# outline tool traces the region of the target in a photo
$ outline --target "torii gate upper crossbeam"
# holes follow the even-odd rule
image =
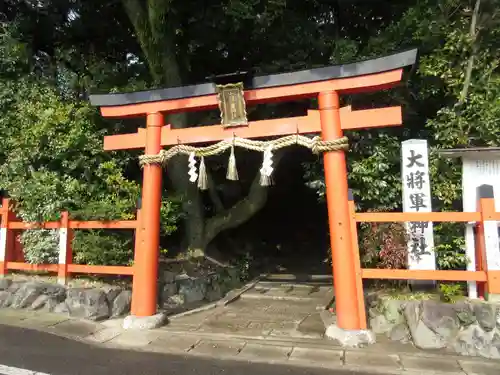
[[[319,111],[310,110],[306,116],[256,121],[247,123],[249,125],[230,128],[225,128],[219,125],[215,125],[175,129],[171,129],[169,125],[163,126],[161,134],[161,146],[173,146],[177,144],[191,144],[213,142],[231,138],[235,136],[243,138],[258,138],[289,135],[294,134],[309,134],[321,132]],[[343,130],[361,129],[392,126],[398,126],[402,124],[402,115],[400,106],[374,109],[352,111],[350,105],[340,109],[341,125]],[[128,149],[143,149],[146,144],[146,129],[140,127],[136,133],[104,136],[104,149],[108,151]]]
[[[417,56],[417,49],[362,62],[266,76],[254,77],[251,84],[245,88],[245,101],[249,104],[256,104],[275,101],[288,101],[296,99],[312,97],[316,98],[318,93],[332,90],[345,94],[350,93],[376,91],[393,87],[401,81],[403,68],[414,64]],[[171,113],[198,110],[214,109],[218,107],[215,85],[211,83],[130,93],[90,95],[90,104],[101,107],[101,114],[106,117],[120,117],[144,115],[148,113],[163,112]]]

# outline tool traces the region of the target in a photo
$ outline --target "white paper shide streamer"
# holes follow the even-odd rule
[[[196,182],[198,177],[196,165],[195,153],[193,152],[189,154],[188,162],[189,161],[188,165],[189,167],[189,171],[188,173],[190,177],[189,180],[191,182]]]
[[[272,165],[273,163],[272,157],[273,157],[272,147],[267,147],[263,153],[263,162],[262,166],[260,170],[261,176],[260,182],[261,186],[268,186],[272,184],[272,181],[271,176],[274,169]]]

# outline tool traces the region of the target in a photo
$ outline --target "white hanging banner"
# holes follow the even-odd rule
[[[402,142],[401,153],[403,204],[403,212],[432,212],[428,154],[428,146],[426,140],[416,139],[406,141]],[[405,222],[408,235],[408,263],[409,269],[418,270],[436,270],[436,260],[434,248],[433,226],[433,222]]]

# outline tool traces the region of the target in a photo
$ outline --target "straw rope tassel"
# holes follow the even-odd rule
[[[272,146],[271,146],[267,148],[266,149],[263,154],[263,162],[262,167],[260,170],[261,176],[260,181],[260,185],[263,186],[268,186],[272,185],[272,182],[271,175],[273,171],[272,162]]]
[[[228,162],[227,172],[226,177],[229,180],[233,181],[237,181],[239,178],[236,163],[234,148],[232,145],[230,155]]]
[[[199,169],[198,184],[198,188],[201,190],[207,190],[208,188],[208,180],[205,163],[204,158],[202,155],[200,162]]]

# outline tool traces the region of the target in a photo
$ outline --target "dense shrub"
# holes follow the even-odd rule
[[[123,220],[134,219],[140,188],[138,183],[127,178],[123,171],[128,157],[106,153],[102,149],[102,139],[105,133],[100,127],[102,123],[97,111],[84,102],[65,102],[51,86],[27,78],[16,80],[2,80],[0,75],[0,108],[3,114],[0,118],[0,131],[3,136],[0,145],[0,188],[5,189],[16,203],[15,210],[24,221],[46,221],[59,220],[61,210],[68,210],[74,219],[87,220]],[[74,242],[75,261],[90,264],[126,264],[132,262],[133,230],[126,230],[115,233],[108,231],[77,231]],[[58,245],[58,231],[32,230],[22,233],[21,240],[24,247],[26,260],[31,263],[57,263]],[[179,215],[179,205],[171,200],[165,200],[162,209],[162,228],[165,234],[175,231]]]

